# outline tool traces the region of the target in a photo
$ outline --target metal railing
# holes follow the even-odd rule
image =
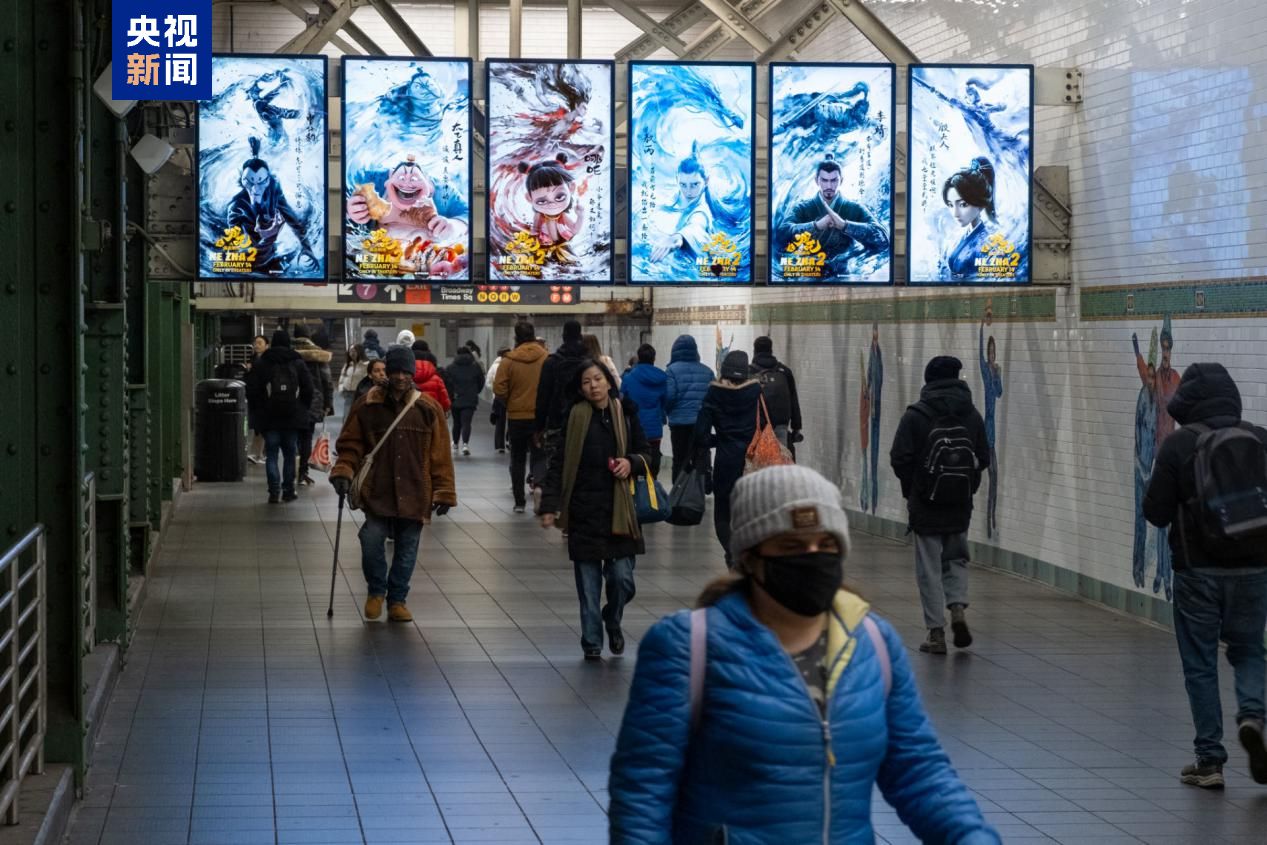
[[[80,548],[82,555],[80,566],[82,592],[81,601],[82,646],[84,655],[91,653],[95,645],[97,606],[96,549],[96,511],[95,474],[89,473],[84,476],[81,501],[83,533]]]
[[[44,739],[47,728],[46,641],[46,539],[43,525],[37,525],[0,558],[0,639],[0,808],[7,824],[16,825],[19,818],[18,798],[23,777],[29,772],[42,773],[44,769]]]

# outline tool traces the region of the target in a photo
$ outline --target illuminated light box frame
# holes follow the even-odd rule
[[[909,137],[907,219],[907,279],[911,285],[1024,285],[1032,280],[1033,65],[957,65],[911,65],[908,95],[908,127]],[[965,231],[943,199],[943,192],[951,201],[950,180],[959,186],[953,190],[964,201],[963,214],[971,231]],[[991,218],[984,203],[993,201],[996,220]]]
[[[755,191],[755,127],[756,117],[755,64],[740,62],[635,61],[629,63],[628,247],[630,284],[749,285],[754,281]],[[661,197],[680,196],[676,182],[682,162],[694,157],[700,166],[694,173],[704,172],[711,201],[705,210],[696,202],[689,210],[665,207]],[[721,72],[731,71],[735,90],[718,90]],[[662,246],[670,234],[666,225],[677,214],[675,246]],[[656,184],[656,175],[673,182],[664,193]],[[660,257],[652,243],[652,232],[667,254]],[[717,224],[719,218],[733,222]]]
[[[199,240],[197,279],[207,281],[325,282],[328,277],[329,212],[328,189],[328,69],[325,55],[213,54],[213,98],[196,104],[197,126],[195,137],[197,227]],[[288,249],[292,259],[277,276],[252,271],[260,256],[259,216],[253,227],[241,204],[249,201],[241,184],[243,165],[253,158],[248,138],[253,136],[260,140],[260,160],[267,163],[270,175],[277,179],[266,190],[278,185],[291,210],[310,209],[304,241],[310,258],[296,273],[289,268],[304,254],[298,246],[299,236],[282,215],[275,215],[272,223],[282,222],[268,239],[271,249]],[[284,151],[294,148],[295,132],[303,132],[317,154],[303,160]],[[319,104],[320,109],[309,107],[309,116],[318,115],[320,119],[303,124],[302,115],[288,116],[288,109],[305,102]],[[222,89],[215,78],[233,65],[256,70],[233,71],[241,76]],[[296,75],[308,83],[297,99],[293,85]],[[276,205],[276,198],[264,197],[266,203]],[[245,83],[250,74],[257,74],[249,84]],[[274,86],[279,78],[291,80]],[[295,206],[299,195],[306,201]]]

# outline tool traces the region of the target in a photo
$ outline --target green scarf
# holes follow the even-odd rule
[[[573,405],[567,422],[564,449],[562,506],[558,522],[561,529],[567,532],[572,494],[586,437],[592,420],[593,408],[590,402],[582,400]],[[640,534],[636,511],[628,480],[619,480],[613,474],[613,511],[611,531],[613,536],[637,538]],[[626,427],[622,404],[613,397],[609,402],[616,442],[616,457],[626,457],[628,448]]]

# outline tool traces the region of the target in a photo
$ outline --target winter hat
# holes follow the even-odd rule
[[[406,348],[394,347],[387,352],[386,359],[386,370],[389,375],[395,372],[413,373],[415,369],[415,360],[412,351]]]
[[[364,341],[378,341],[379,337],[377,331],[373,329],[368,329],[364,334]]]
[[[563,338],[564,342],[573,341],[580,341],[582,333],[582,328],[580,322],[570,319],[563,324]]]
[[[411,349],[416,352],[426,352],[431,350],[427,341],[420,339],[412,341]]]
[[[411,347],[415,340],[414,334],[408,330],[402,330],[398,335],[396,343],[405,347]]]
[[[291,346],[289,334],[283,329],[280,328],[275,330],[272,336],[271,346],[289,349]]]
[[[937,356],[930,360],[926,367],[924,377],[926,383],[942,380],[959,378],[963,366],[961,361],[957,358],[952,356]]]
[[[523,321],[516,324],[514,331],[514,337],[517,344],[530,342],[535,339],[535,329],[532,323]]]
[[[309,332],[307,326],[302,323],[296,323],[293,329],[293,336],[296,338],[309,338]]]
[[[754,342],[754,353],[757,355],[771,355],[773,347],[771,338],[767,336],[760,336]]]
[[[321,349],[328,350],[331,344],[330,337],[323,327],[322,329],[317,330],[312,336],[313,343]]]
[[[752,549],[766,540],[787,532],[828,532],[837,538],[844,557],[848,557],[850,542],[847,516],[842,508],[840,490],[819,473],[806,467],[795,465],[770,467],[742,476],[736,484],[731,497],[731,550],[736,554]]]
[[[740,350],[735,350],[727,354],[723,361],[721,369],[721,377],[732,382],[741,382],[750,378],[750,372],[749,359],[746,353]]]

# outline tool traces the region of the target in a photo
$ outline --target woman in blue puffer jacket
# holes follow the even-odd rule
[[[695,612],[680,612],[655,624],[641,643],[636,672],[611,768],[610,840],[613,845],[809,845],[869,845],[876,839],[870,816],[873,783],[921,841],[943,845],[996,845],[1001,841],[949,763],[924,710],[901,641],[888,623],[870,614],[866,601],[841,587],[849,542],[847,522],[836,487],[812,469],[781,465],[744,476],[733,489],[732,546],[740,554],[735,572],[706,589]]]
[[[685,334],[678,337],[672,345],[670,363],[666,369],[667,378],[663,403],[664,411],[669,425],[673,458],[672,479],[675,483],[687,462],[687,452],[690,448],[694,427],[710,384],[715,376],[712,369],[701,362],[695,338]]]

